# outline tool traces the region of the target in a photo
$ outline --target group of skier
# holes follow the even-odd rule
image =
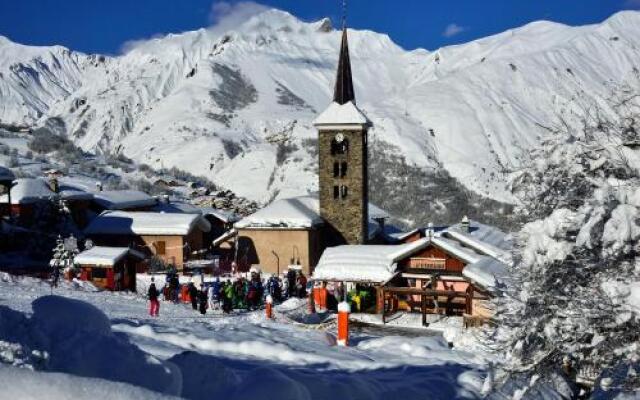
[[[229,313],[234,309],[256,310],[262,306],[267,295],[270,295],[274,302],[279,302],[290,297],[306,297],[307,279],[301,271],[290,269],[282,279],[274,274],[263,281],[258,272],[252,272],[249,278],[240,277],[222,280],[217,276],[213,282],[201,283],[198,288],[192,281],[187,284],[186,291],[193,309],[204,315],[208,309],[215,310],[221,309],[225,313]],[[165,300],[177,303],[180,297],[181,289],[178,276],[174,270],[167,274],[163,291]],[[158,299],[160,295],[153,278],[148,290],[148,296],[150,303],[150,315],[157,316],[159,309]]]

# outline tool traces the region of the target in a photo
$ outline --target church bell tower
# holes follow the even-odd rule
[[[368,238],[368,153],[367,132],[371,124],[367,117],[357,108],[353,86],[346,27],[342,30],[342,39],[334,92],[333,101],[329,106],[313,123],[318,130],[319,168],[319,191],[320,213],[325,222],[327,230],[326,245],[351,244],[364,244]]]

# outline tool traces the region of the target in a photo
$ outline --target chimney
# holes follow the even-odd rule
[[[102,183],[98,181],[95,185],[96,185],[96,187],[97,191],[101,192],[103,191],[103,187]]]
[[[461,223],[461,228],[462,232],[467,233],[471,232],[470,231],[470,222],[467,216],[466,215],[462,218]]]
[[[434,236],[434,232],[433,223],[429,222],[427,226],[426,235],[429,239],[432,239]]]

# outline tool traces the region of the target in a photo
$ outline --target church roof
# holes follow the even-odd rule
[[[313,122],[315,126],[330,125],[369,125],[370,123],[369,119],[357,107],[352,101],[341,105],[333,101],[325,111],[316,118]]]
[[[349,52],[348,48],[347,31],[346,26],[343,30],[339,60],[334,91],[334,96],[333,101],[341,105],[350,102],[355,103],[355,95],[353,86]]]
[[[235,228],[278,228],[301,229],[308,229],[325,223],[320,214],[320,209],[318,195],[309,195],[277,200],[253,214],[246,217],[235,223]],[[369,203],[369,214],[373,209],[374,218],[385,218],[389,216],[385,211]]]

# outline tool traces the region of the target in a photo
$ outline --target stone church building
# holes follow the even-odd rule
[[[318,131],[319,167],[319,193],[315,196],[304,196],[276,201],[258,212],[237,222],[234,227],[237,261],[241,270],[258,265],[267,273],[280,273],[292,265],[298,265],[307,274],[311,274],[325,248],[345,244],[355,245],[381,241],[386,213],[368,202],[368,145],[367,134],[372,122],[357,108],[352,78],[346,27],[343,31],[333,101],[326,110],[317,117],[314,124]]]

